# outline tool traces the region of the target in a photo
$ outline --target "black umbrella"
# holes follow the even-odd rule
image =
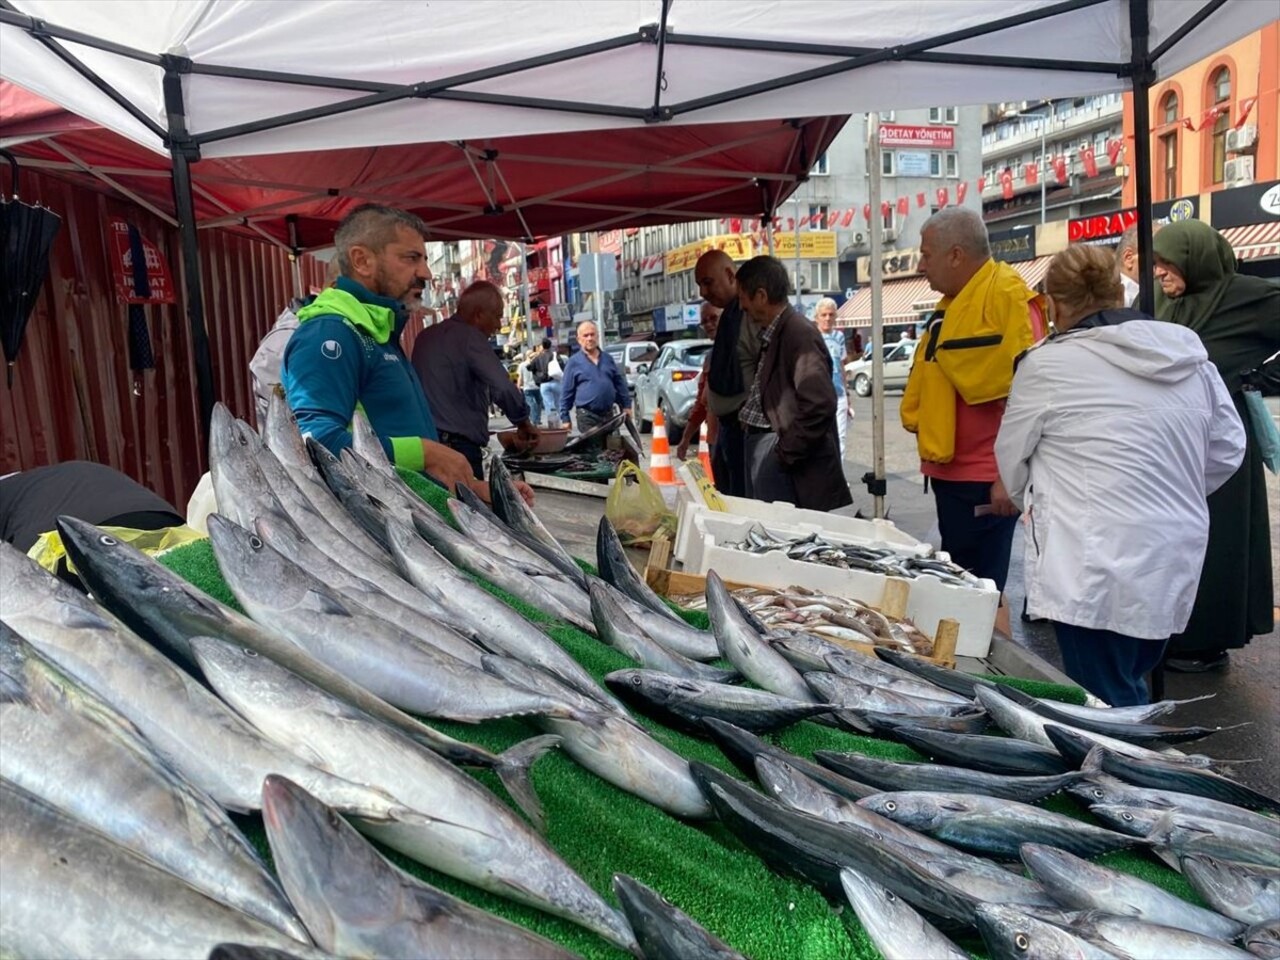
[[[14,364],[20,350],[27,322],[48,271],[49,253],[54,239],[61,225],[61,218],[46,208],[22,203],[19,198],[17,160],[9,153],[0,151],[11,167],[13,199],[8,202],[0,202],[0,341],[7,364],[7,382],[12,386]]]

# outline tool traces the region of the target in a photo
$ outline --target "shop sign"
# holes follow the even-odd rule
[[[144,237],[139,236],[135,227],[136,245],[144,257],[146,289],[135,283],[133,256],[135,245],[130,236],[131,225],[122,218],[112,218],[110,222],[110,234],[113,252],[112,265],[118,302],[129,304],[176,303],[175,290],[167,263],[154,243]]]
[[[930,156],[929,152],[903,151],[896,151],[894,170],[896,176],[907,177],[930,177]]]
[[[1035,230],[1031,228],[1024,228],[989,233],[989,240],[993,259],[997,261],[1010,262],[1020,262],[1036,258],[1036,241]]]
[[[836,232],[832,231],[799,231],[799,259],[834,259],[837,254]],[[775,236],[775,247],[774,256],[779,259],[793,259],[797,258],[795,233],[780,233]]]
[[[601,253],[611,253],[618,255],[622,253],[623,233],[620,229],[603,232],[598,235],[598,248]]]
[[[665,267],[665,255],[663,254],[644,256],[642,262],[641,277],[649,277],[663,274]]]
[[[751,237],[737,234],[723,234],[712,236],[686,244],[667,252],[666,257],[666,274],[670,275],[692,269],[700,257],[708,251],[718,249],[723,251],[736,261],[748,260],[754,256],[754,246]]]
[[[884,252],[881,257],[881,275],[883,279],[897,279],[917,274],[920,256],[918,247]],[[857,258],[857,273],[859,282],[869,282],[871,257],[867,256]]]
[[[1068,220],[1068,239],[1070,243],[1093,242],[1109,242],[1117,239],[1131,226],[1136,223],[1138,218],[1136,209],[1131,208],[1112,213]]]
[[[699,302],[692,304],[683,304],[683,318],[685,328],[695,328],[699,325],[701,306]]]
[[[1269,182],[1222,190],[1214,193],[1211,205],[1211,225],[1218,229],[1272,222],[1280,219],[1280,181]]]
[[[950,125],[938,126],[917,126],[897,124],[881,124],[879,131],[879,142],[882,147],[924,147],[949,150],[954,148],[955,136],[955,127]]]

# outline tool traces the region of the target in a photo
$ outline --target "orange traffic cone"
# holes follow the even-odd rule
[[[708,480],[714,483],[708,439],[708,429],[707,424],[704,420],[700,427],[699,435],[698,458],[702,466],[704,472]]]
[[[676,481],[670,455],[670,448],[665,426],[665,416],[660,406],[655,410],[652,428],[652,443],[649,474],[653,481],[661,485],[674,485]]]

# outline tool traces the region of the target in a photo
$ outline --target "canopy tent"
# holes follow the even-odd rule
[[[515,226],[497,220],[520,206],[496,140],[572,132],[589,147],[645,132],[682,162],[710,162],[680,129],[705,124],[743,124],[965,102],[984,102],[1134,89],[1135,130],[1147,131],[1149,85],[1275,19],[1275,4],[1248,0],[863,0],[857,4],[807,0],[558,0],[554,30],[537,28],[549,16],[546,3],[524,0],[380,3],[375,17],[363,0],[282,6],[269,0],[137,0],[127,6],[79,0],[0,0],[0,76],[171,161],[175,214],[183,229],[187,276],[198,276],[196,203],[191,164],[203,158],[226,158],[260,194],[247,209],[260,213],[339,216],[344,204],[324,205],[333,195],[273,199],[272,189],[295,182],[258,176],[254,165],[274,156],[291,172],[301,156],[326,151],[325,162],[359,164],[369,148],[423,143],[455,144],[487,200],[481,235],[510,235]],[[660,219],[693,219],[718,206],[725,212],[771,215],[819,153],[823,136],[800,124],[779,181],[752,176],[759,202],[735,209],[678,175],[662,169],[632,209]],[[214,400],[198,283],[186,285],[202,411],[206,422]],[[1150,144],[1139,135],[1134,158],[1140,209],[1150,205]],[[443,218],[470,230],[474,211],[442,207],[444,180],[425,184]],[[627,202],[605,200],[593,223],[624,222]],[[408,151],[391,177],[422,177],[418,151]],[[1144,217],[1138,251],[1150,263],[1150,219]],[[872,494],[883,495],[882,456],[878,451]],[[427,163],[447,167],[460,159],[435,152]],[[872,262],[879,260],[879,228],[872,223]],[[524,216],[518,230],[530,237],[538,228]],[[734,169],[759,174],[761,163],[745,163]],[[226,217],[248,218],[228,200]]]

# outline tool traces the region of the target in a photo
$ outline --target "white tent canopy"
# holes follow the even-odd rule
[[[828,115],[936,105],[1071,95],[1128,87],[1132,57],[1130,0],[602,0],[402,0],[283,3],[272,0],[8,0],[0,5],[0,76],[160,153],[171,142],[198,147],[202,156],[234,156],[627,127],[655,122],[686,124]],[[1154,53],[1154,78],[1174,72],[1277,16],[1272,0],[1149,0],[1149,50]],[[166,100],[166,75],[180,83],[180,96]],[[176,113],[186,129],[169,129]]]

